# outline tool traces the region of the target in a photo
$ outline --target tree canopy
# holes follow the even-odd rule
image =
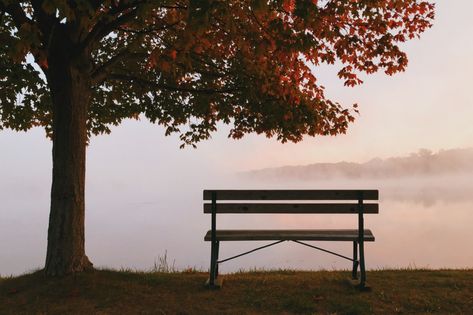
[[[304,135],[331,135],[345,133],[357,107],[346,108],[324,96],[324,89],[311,69],[311,65],[330,64],[340,65],[338,75],[348,87],[360,84],[359,74],[381,71],[391,75],[406,68],[408,59],[400,44],[419,35],[431,26],[434,16],[434,5],[428,1],[414,0],[177,0],[110,0],[104,1],[82,0],[40,0],[22,1],[0,0],[0,129],[26,130],[34,126],[44,126],[50,135],[53,115],[48,77],[49,65],[58,54],[53,50],[59,45],[66,45],[71,54],[77,57],[74,62],[88,74],[92,93],[88,111],[87,127],[89,134],[109,133],[110,126],[119,124],[123,119],[144,116],[152,122],[164,125],[167,134],[178,132],[184,144],[193,144],[210,136],[219,121],[232,125],[229,137],[238,138],[252,132],[275,136],[282,141],[300,141]],[[67,34],[68,43],[55,42],[58,31]],[[31,65],[33,60],[40,68]]]

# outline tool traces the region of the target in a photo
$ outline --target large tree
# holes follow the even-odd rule
[[[408,59],[398,44],[415,37],[430,27],[434,16],[434,4],[420,0],[108,0],[38,0],[22,1],[0,0],[0,129],[27,130],[34,126],[43,126],[53,143],[52,157],[53,163],[50,216],[45,270],[48,275],[62,275],[81,271],[92,266],[84,251],[84,195],[86,147],[90,134],[108,133],[110,125],[116,125],[126,118],[144,117],[165,127],[166,134],[179,133],[183,145],[191,145],[210,136],[219,121],[233,125],[229,137],[241,138],[244,134],[254,132],[276,137],[282,141],[300,141],[304,135],[334,135],[346,132],[349,122],[353,121],[356,105],[347,109],[327,98],[311,67],[326,63],[339,65],[338,75],[349,87],[361,83],[358,74],[381,70],[390,75],[405,69]]]

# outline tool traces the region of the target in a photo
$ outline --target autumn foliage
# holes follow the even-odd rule
[[[94,134],[109,132],[109,126],[118,124],[122,119],[145,116],[150,120],[165,126],[167,133],[180,132],[183,143],[192,144],[209,137],[219,121],[234,125],[229,135],[237,139],[250,132],[262,133],[282,140],[299,141],[305,135],[332,135],[346,132],[349,122],[353,121],[357,106],[347,109],[326,97],[311,67],[325,63],[340,66],[338,76],[350,87],[361,83],[360,74],[382,71],[389,75],[406,69],[408,58],[398,45],[417,36],[431,26],[434,15],[434,4],[419,0],[256,0],[147,1],[143,0],[85,1],[45,0],[20,1],[0,0],[0,79],[2,92],[0,96],[0,127],[24,130],[39,125],[51,132],[52,108],[48,90],[48,69],[52,56],[50,42],[60,27],[66,31],[89,78],[92,95],[88,112],[88,131]],[[29,64],[29,53],[45,75]]]

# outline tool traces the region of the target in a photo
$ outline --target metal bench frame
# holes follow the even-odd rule
[[[231,257],[219,260],[219,254],[220,240],[217,239],[216,218],[218,210],[217,198],[219,192],[234,192],[236,191],[204,190],[204,200],[211,200],[211,227],[210,234],[211,250],[209,279],[206,284],[212,288],[218,287],[217,280],[219,274],[218,267],[222,263],[252,253],[256,251],[276,245],[286,241],[290,241],[321,251],[343,258],[352,262],[352,280],[358,280],[358,266],[360,270],[360,277],[358,285],[361,288],[365,288],[366,284],[365,256],[364,253],[365,232],[364,225],[364,202],[366,193],[371,194],[369,200],[378,200],[378,190],[324,190],[312,191],[294,190],[289,192],[302,192],[302,193],[319,192],[332,194],[355,193],[357,197],[358,201],[355,213],[358,215],[358,238],[353,241],[353,257],[351,258],[341,254],[294,239],[280,239],[274,238],[275,242],[259,247]],[[327,200],[355,200],[346,198],[338,199],[332,199],[328,198]],[[292,200],[294,199],[274,198],[272,200]],[[244,200],[266,200],[263,199],[244,198]],[[284,191],[272,190],[268,192],[288,192]],[[255,190],[251,192],[264,192],[266,191]],[[231,213],[245,213],[243,212],[228,212]],[[377,204],[376,211],[370,213],[377,213]],[[268,212],[271,213],[280,213],[282,212]],[[324,241],[331,241],[329,238]],[[374,237],[369,241],[374,241]],[[316,212],[306,212],[309,213],[318,213]],[[336,212],[326,212],[329,213],[338,213]],[[210,192],[211,198],[208,198]],[[289,211],[283,213],[292,213]],[[321,200],[315,198],[310,199]],[[204,213],[206,212],[204,206]],[[229,200],[229,198],[224,199]]]

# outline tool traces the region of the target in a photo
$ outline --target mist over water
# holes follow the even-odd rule
[[[252,173],[226,172],[207,164],[186,163],[188,157],[185,152],[175,165],[162,165],[158,163],[150,169],[154,156],[140,153],[140,165],[125,162],[136,158],[133,148],[112,161],[103,160],[99,153],[92,150],[87,179],[86,218],[86,251],[96,267],[133,268],[144,270],[151,268],[156,260],[167,251],[168,262],[182,269],[190,267],[208,270],[210,250],[209,244],[203,241],[203,236],[210,226],[210,216],[202,213],[202,189],[380,189],[380,214],[365,216],[366,227],[372,229],[377,241],[366,245],[367,268],[402,267],[456,268],[472,267],[473,249],[468,243],[473,237],[473,177],[470,171],[385,178],[348,178],[341,176],[333,176],[327,179],[313,179],[282,176],[275,171],[271,176],[256,176]],[[32,269],[42,267],[45,258],[49,199],[48,168],[35,172],[32,167],[30,178],[19,178],[10,174],[9,184],[1,186],[0,195],[2,205],[0,228],[0,275],[19,274]],[[221,265],[222,272],[230,272],[248,268],[343,269],[350,268],[350,262],[294,243],[284,243]],[[300,215],[219,215],[217,223],[219,228],[295,228],[357,228],[356,215]],[[225,258],[267,243],[265,242],[222,242],[221,257]],[[313,244],[351,256],[351,243],[316,242]]]
[[[239,174],[244,178],[258,182],[263,186],[265,182],[278,183],[292,187],[311,189],[378,189],[380,193],[380,214],[365,216],[365,226],[373,231],[377,242],[367,244],[367,264],[369,268],[390,267],[463,268],[473,266],[473,248],[468,245],[473,236],[471,225],[473,218],[473,149],[444,150],[434,153],[424,149],[405,157],[394,157],[382,160],[374,159],[365,163],[319,163],[303,166],[289,166],[244,172]],[[294,227],[304,225],[308,228],[320,223],[320,227],[328,226],[336,228],[345,223],[347,228],[356,228],[356,218],[344,218],[340,215],[320,219],[318,215],[311,218],[293,218]],[[319,256],[311,256],[325,268],[347,268],[346,262],[335,261]],[[311,269],[312,259],[301,254],[306,259],[297,266]],[[345,248],[345,253],[350,253],[349,244],[332,245],[327,243],[330,248]]]

